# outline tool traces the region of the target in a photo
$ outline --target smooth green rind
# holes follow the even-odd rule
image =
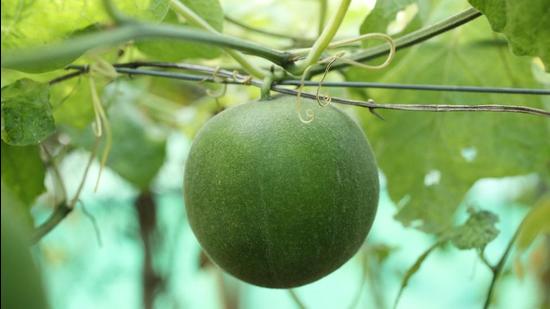
[[[1,309],[8,309],[26,308],[39,309],[44,309],[48,307],[40,276],[29,250],[29,235],[17,219],[15,213],[10,211],[2,204],[1,226]]]
[[[338,268],[355,254],[365,239],[375,216],[379,194],[378,170],[372,151],[361,129],[344,113],[332,106],[321,108],[315,101],[303,100],[301,108],[315,110],[315,119],[309,124],[302,123],[297,115],[295,98],[284,97],[274,100],[249,103],[226,110],[209,121],[198,134],[191,149],[185,169],[184,193],[187,212],[192,229],[208,255],[223,269],[240,279],[256,285],[273,288],[288,288],[302,285],[318,280]]]

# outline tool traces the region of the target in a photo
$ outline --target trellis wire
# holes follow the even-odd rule
[[[249,78],[248,76],[222,69],[199,65],[189,64],[163,64],[143,63],[129,63],[116,65],[115,68],[119,73],[131,75],[143,75],[184,80],[246,85],[253,85],[260,88],[263,84],[263,81]],[[481,112],[498,112],[521,113],[541,116],[550,117],[550,112],[542,109],[525,106],[507,105],[495,105],[491,104],[479,105],[437,104],[405,104],[389,103],[383,104],[377,103],[371,100],[367,101],[361,101],[339,98],[336,97],[331,100],[336,103],[365,107],[374,113],[374,109],[383,109],[407,111],[442,112],[472,112],[476,111]],[[211,75],[203,75],[163,71],[136,69],[134,67],[147,66],[170,67],[185,70],[196,71]],[[298,95],[298,91],[284,87],[283,85],[272,84],[271,90],[281,93],[292,95]],[[82,74],[86,73],[87,67],[81,66],[71,66],[71,68],[79,70]],[[308,98],[315,99],[317,95],[310,93],[302,92],[301,95]],[[57,82],[64,80],[62,76],[54,81]],[[66,75],[74,78],[74,72]]]

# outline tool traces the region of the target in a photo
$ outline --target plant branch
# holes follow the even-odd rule
[[[183,3],[178,0],[170,0],[170,4],[172,8],[175,12],[183,17],[191,24],[201,28],[211,33],[220,34],[218,31],[202,18]],[[262,69],[256,66],[247,59],[239,52],[235,50],[224,48],[225,52],[228,54],[236,61],[250,74],[258,78],[263,78],[265,74]]]
[[[243,85],[252,85],[261,88],[263,84],[263,80],[251,79],[250,76],[239,74],[234,71],[213,68],[206,66],[185,64],[145,63],[131,63],[115,65],[115,69],[119,73],[131,75],[143,75],[159,77],[192,81],[208,82]],[[366,101],[361,101],[334,97],[330,100],[335,103],[358,106],[368,108],[371,112],[378,109],[383,110],[417,111],[428,112],[496,112],[519,113],[541,116],[550,117],[550,111],[526,106],[506,105],[495,105],[491,104],[481,105],[428,104],[420,104],[376,103],[372,100]],[[142,66],[155,66],[167,68],[174,68],[203,73],[202,75],[162,71],[134,69]],[[300,92],[274,83],[270,90],[280,93],[297,96]],[[318,97],[315,93],[301,92],[301,96],[312,99],[317,99]],[[76,66],[72,66],[72,68],[84,70],[84,67]]]
[[[64,201],[58,204],[48,219],[42,224],[36,228],[31,236],[31,244],[35,244],[43,237],[56,227],[74,208],[79,199],[80,194],[84,186],[89,170],[94,159],[99,145],[99,139],[97,139],[86,166],[84,172],[83,176],[75,194],[72,200],[68,203]]]
[[[287,290],[289,294],[289,295],[299,309],[306,309],[307,307],[305,305],[294,290],[295,289],[289,289]]]
[[[483,308],[485,309],[489,308],[492,300],[495,287],[498,279],[503,271],[506,261],[511,251],[512,247],[520,232],[524,224],[526,215],[514,233],[512,237],[509,241],[506,247],[504,252],[495,267],[490,267],[493,275],[487,294]]]
[[[276,50],[245,40],[220,34],[189,28],[164,24],[140,23],[131,23],[122,25],[111,30],[84,35],[57,43],[54,43],[44,46],[12,51],[8,53],[2,53],[1,66],[6,68],[22,66],[37,66],[45,62],[53,62],[65,59],[75,58],[87,51],[95,48],[112,46],[132,40],[140,40],[166,38],[210,44],[216,46],[234,49],[256,56],[261,57],[283,67],[292,67],[292,54]]]
[[[59,168],[55,159],[48,149],[47,149],[46,145],[42,143],[41,147],[44,152],[49,163],[51,167],[55,181],[59,187],[60,188],[62,197],[60,203],[65,203],[67,199],[67,191],[60,172]]]
[[[299,74],[303,72],[311,65],[317,62],[321,56],[323,52],[329,45],[334,37],[340,26],[349,7],[351,0],[341,0],[340,4],[336,13],[332,17],[314,44],[303,62],[296,66],[292,73]]]
[[[471,21],[482,15],[479,11],[474,8],[470,8],[455,15],[449,17],[432,25],[428,26],[395,39],[395,45],[397,51],[405,48],[410,47],[453,29]],[[390,49],[390,47],[386,44],[381,44],[357,53],[351,56],[350,59],[357,62],[363,62],[387,55]],[[326,64],[314,66],[309,72],[310,76],[312,76],[324,73],[326,69]],[[331,66],[331,70],[341,69],[350,65],[347,63],[337,61]]]

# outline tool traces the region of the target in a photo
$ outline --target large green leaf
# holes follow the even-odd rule
[[[113,147],[107,163],[110,167],[126,179],[141,189],[147,188],[157,173],[164,162],[166,142],[165,137],[161,132],[156,131],[154,127],[139,111],[132,103],[120,102],[110,109],[109,113],[111,123],[113,127]]]
[[[23,207],[30,207],[38,195],[45,191],[44,183],[45,169],[43,164],[40,158],[38,146],[10,146],[1,141],[1,169],[2,191],[2,204],[8,203],[16,208]]]
[[[65,39],[82,33],[84,29],[89,29],[90,25],[94,25],[107,22],[109,18],[106,14],[101,0],[81,1],[47,1],[25,0],[6,0],[1,2],[1,24],[2,30],[1,39],[2,55],[16,52],[20,48],[43,45]],[[164,18],[168,9],[168,0],[121,0],[114,1],[119,10],[128,15],[135,18],[153,21],[158,21]],[[26,72],[36,73],[49,71],[61,68],[77,59],[80,55],[73,55],[55,62],[45,62],[40,65],[11,67],[14,69]]]
[[[49,100],[49,88],[48,84],[40,83],[27,79],[22,79],[3,88],[1,94],[1,120],[2,118],[1,132],[2,140],[7,143],[13,145],[30,145],[38,143],[55,131],[55,124]]]
[[[397,13],[398,13],[404,10],[410,5],[417,3],[417,0],[391,0],[387,1],[377,1],[374,8],[367,16],[360,27],[360,34],[377,32],[382,33],[388,33],[388,27],[392,22],[396,20]],[[399,34],[404,34],[416,30],[422,25],[420,14],[416,14],[413,18]]]
[[[391,33],[391,36],[395,38],[405,35],[422,27],[428,22],[428,13],[432,11],[433,6],[429,0],[392,0],[388,1],[377,1],[375,6],[372,11],[368,14],[361,25],[359,30],[360,34],[373,33],[381,33],[390,34],[389,30],[391,23],[406,23],[402,29],[396,33]],[[366,71],[362,68],[352,68],[349,70],[360,71],[365,80],[375,80],[380,78],[389,71],[387,69]],[[410,49],[404,49],[395,55],[392,61],[392,65],[398,64],[406,55]],[[366,48],[386,43],[379,40],[369,39],[363,41],[362,45]],[[368,62],[372,64],[379,64],[383,60],[376,59]],[[398,14],[413,15],[405,18],[397,18]],[[443,12],[438,12],[438,16],[444,14]],[[408,17],[413,19],[407,21]],[[431,16],[432,19],[436,16]]]
[[[110,106],[107,111],[112,132],[112,147],[106,164],[121,176],[140,189],[146,189],[156,175],[165,160],[166,137],[164,132],[154,125],[138,107],[144,90],[123,81],[119,81],[106,87],[103,97],[103,103]],[[66,127],[64,129],[72,138],[77,145],[91,150],[95,138],[90,128],[80,131]],[[102,154],[103,147],[97,153]]]
[[[550,156],[550,122],[547,118],[519,114],[473,113],[442,113],[379,111],[386,120],[382,121],[365,115],[365,128],[370,138],[382,170],[388,178],[389,195],[400,205],[396,218],[406,225],[416,226],[425,231],[439,233],[451,227],[455,210],[472,184],[482,177],[498,177],[548,171]],[[486,21],[479,20],[415,47],[379,81],[404,83],[523,87],[541,87],[533,78],[529,59],[511,56],[502,42],[494,39]],[[543,108],[542,98],[535,96],[408,91],[386,90],[371,90],[369,93],[375,101],[389,103],[491,104],[507,104],[526,105]],[[351,70],[347,76],[354,80],[368,80],[359,70]]]
[[[51,89],[51,103],[53,107],[53,115],[58,125],[68,125],[79,129],[83,129],[93,120],[94,116],[92,98],[90,90],[90,86],[88,82],[89,76],[82,76],[65,82],[53,85]],[[96,84],[99,92],[103,87],[104,82],[99,78],[95,78]]]
[[[470,3],[485,15],[491,24],[494,31],[503,33],[507,38],[515,54],[520,55],[540,56],[546,66],[546,70],[550,72],[550,2],[546,0],[519,1],[515,0],[469,0]]]
[[[207,59],[214,58],[220,55],[220,49],[208,45],[189,42],[175,42],[172,40],[156,40],[152,41],[137,42],[138,48],[145,53],[156,60],[171,61],[177,61],[188,58],[203,58]],[[224,17],[222,8],[218,0],[179,0],[184,4],[209,23],[212,27],[221,32],[223,29],[223,23]],[[173,11],[169,11],[163,22],[165,23],[176,24],[180,23],[178,17]]]

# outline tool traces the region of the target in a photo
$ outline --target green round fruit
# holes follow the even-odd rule
[[[41,277],[30,253],[29,246],[29,236],[27,232],[21,225],[19,218],[2,205],[1,224],[1,297],[2,309],[19,308],[30,308],[43,309],[48,308],[45,295],[42,284]]]
[[[302,110],[313,109],[315,117],[311,123],[301,123],[296,110],[296,98],[282,97],[277,99],[250,103],[231,108],[213,117],[199,132],[191,148],[185,169],[184,194],[187,213],[191,227],[203,248],[212,260],[227,272],[244,281],[264,287],[287,288],[303,285],[318,280],[340,267],[356,253],[364,241],[371,227],[376,212],[379,194],[378,170],[372,151],[361,129],[343,112],[332,106],[321,108],[316,101],[302,99]]]

